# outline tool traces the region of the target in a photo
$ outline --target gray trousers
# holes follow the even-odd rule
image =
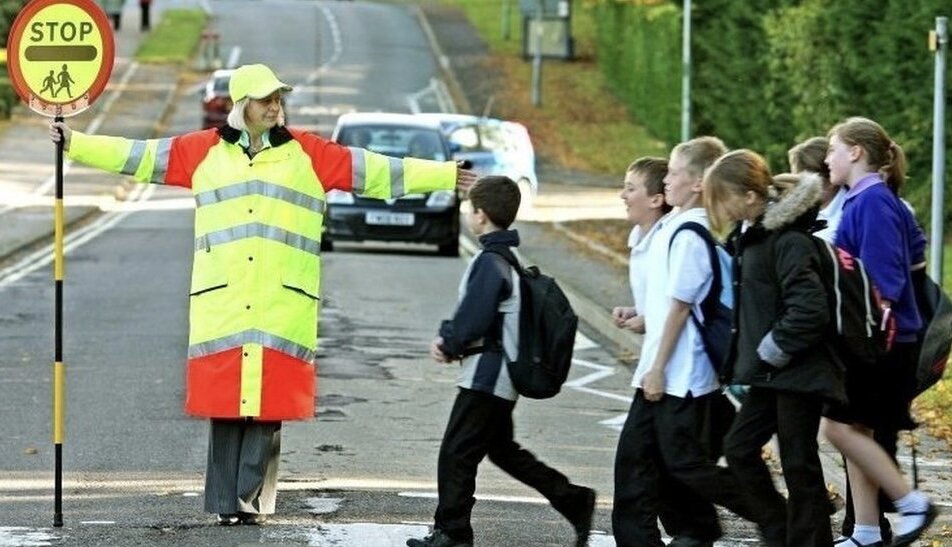
[[[221,420],[211,419],[205,486],[205,510],[210,513],[225,514],[247,513],[254,514],[274,514],[277,486],[277,474],[280,451],[280,434],[281,422],[257,422],[249,420]]]

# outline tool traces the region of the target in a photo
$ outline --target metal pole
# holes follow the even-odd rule
[[[541,83],[542,61],[542,24],[543,0],[537,0],[536,14],[535,21],[536,22],[534,34],[532,38],[535,49],[532,68],[531,97],[533,106],[537,107],[541,105]]]
[[[503,0],[502,7],[502,19],[501,23],[502,27],[502,31],[501,36],[504,41],[508,41],[510,38],[510,22],[511,0]]]
[[[55,466],[54,471],[54,506],[53,527],[63,527],[62,496],[62,448],[64,433],[63,423],[64,413],[64,377],[65,369],[63,361],[63,280],[64,276],[63,243],[64,219],[63,196],[63,158],[64,144],[62,136],[56,145],[56,154],[55,175],[56,181],[54,216],[54,282],[55,288],[54,339],[53,390],[53,435]],[[62,122],[64,117],[56,116],[55,121]]]
[[[935,53],[933,147],[932,180],[932,211],[930,273],[933,279],[941,286],[943,277],[943,246],[945,161],[945,79],[946,57],[948,44],[947,17],[937,17],[935,30],[932,39]]]
[[[689,140],[691,136],[691,106],[690,102],[691,66],[691,0],[684,0],[683,11],[682,52],[683,65],[682,70],[681,122],[681,142]]]

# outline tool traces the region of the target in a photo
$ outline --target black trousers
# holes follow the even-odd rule
[[[710,405],[719,394],[681,398],[665,395],[659,402],[647,402],[639,389],[635,396],[619,440],[615,464],[615,494],[612,520],[614,537],[618,547],[663,547],[657,523],[659,515],[669,534],[686,536],[705,541],[713,541],[722,535],[714,504],[720,505],[749,520],[755,520],[758,516],[732,472],[717,465],[710,456],[704,434],[705,424]]]
[[[515,403],[489,394],[460,388],[451,412],[440,450],[438,464],[438,505],[435,515],[435,526],[451,537],[461,541],[472,541],[473,535],[470,519],[474,503],[475,481],[478,465],[486,456],[503,471],[541,493],[556,510],[571,520],[580,519],[587,489],[571,484],[564,475],[540,462],[535,456],[514,441],[512,414]]]
[[[769,546],[828,547],[833,543],[831,526],[828,512],[829,504],[818,451],[817,437],[823,402],[820,398],[807,395],[754,387],[750,391],[725,441],[725,454],[730,468],[763,512],[761,532]],[[775,432],[778,437],[781,463],[789,497],[786,501],[776,490],[769,470],[762,457],[762,448]]]

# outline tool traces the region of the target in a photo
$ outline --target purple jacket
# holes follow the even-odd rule
[[[922,323],[916,303],[910,271],[911,266],[924,258],[925,239],[908,209],[892,192],[878,174],[871,174],[859,181],[850,188],[845,201],[842,218],[836,234],[836,245],[862,259],[870,276],[884,299],[893,302],[892,312],[896,320],[898,342],[914,341]]]

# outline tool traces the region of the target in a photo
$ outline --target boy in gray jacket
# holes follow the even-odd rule
[[[425,538],[407,540],[408,547],[472,547],[474,534],[470,522],[478,464],[486,457],[515,478],[539,491],[575,528],[578,547],[587,545],[595,502],[595,492],[590,488],[574,485],[561,473],[545,465],[514,441],[512,416],[517,394],[508,374],[506,361],[516,358],[519,336],[520,285],[517,271],[498,253],[481,251],[474,256],[462,278],[459,303],[452,319],[444,322],[430,348],[431,357],[442,364],[461,359],[462,369],[457,385],[459,389],[441,445],[438,462],[438,503],[432,533]],[[469,194],[473,210],[469,215],[470,227],[484,249],[494,246],[516,247],[519,243],[518,232],[508,229],[514,220],[520,203],[519,187],[508,177],[489,176],[476,181]]]

